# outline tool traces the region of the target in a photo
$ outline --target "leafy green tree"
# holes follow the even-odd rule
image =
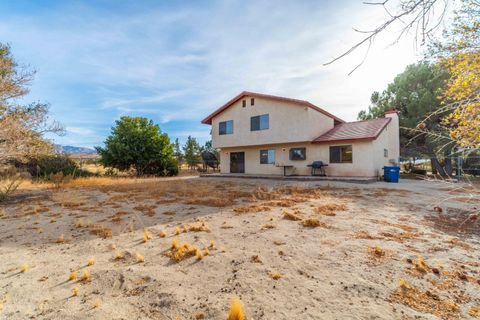
[[[176,138],[174,143],[173,146],[173,150],[174,150],[173,154],[176,159],[177,159],[178,163],[182,163],[184,159],[183,160],[184,156],[178,138]]]
[[[434,157],[440,146],[442,145],[443,139],[437,139],[433,136],[429,137],[419,133],[416,129],[419,124],[433,131],[445,130],[439,125],[441,121],[440,117],[434,117],[426,118],[441,107],[440,95],[445,81],[448,77],[448,73],[437,65],[424,61],[407,66],[404,72],[396,76],[393,82],[382,93],[374,92],[371,97],[371,106],[365,111],[361,111],[358,115],[358,120],[364,120],[382,117],[384,116],[385,111],[395,108],[400,112],[399,117],[401,130],[400,132],[401,152],[402,156],[407,157],[425,156]]]
[[[201,163],[201,148],[199,144],[195,138],[190,136],[188,136],[187,140],[183,148],[184,152],[185,161],[186,161],[190,169],[196,166],[200,163]]]
[[[161,132],[160,127],[147,118],[126,116],[116,121],[116,125],[112,128],[111,135],[106,139],[104,148],[96,147],[97,151],[101,157],[101,162],[104,166],[115,168],[122,171],[130,170],[133,167],[136,171],[138,177],[146,174],[163,175],[176,175],[178,172],[178,165],[173,156],[173,147],[167,134]]]

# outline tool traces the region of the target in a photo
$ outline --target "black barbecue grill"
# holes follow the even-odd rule
[[[313,161],[312,164],[306,166],[313,168],[312,169],[311,175],[316,175],[317,170],[319,171],[319,175],[322,176],[326,176],[324,167],[328,166],[328,164],[325,164],[321,161]]]

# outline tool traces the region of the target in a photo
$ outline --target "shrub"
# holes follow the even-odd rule
[[[17,190],[20,185],[22,180],[22,176],[18,173],[13,170],[8,170],[10,171],[5,172],[0,175],[0,203],[5,201]]]
[[[34,179],[51,181],[51,178],[60,177],[60,175],[54,176],[57,174],[62,173],[64,177],[69,176],[74,177],[81,177],[92,176],[93,174],[85,170],[80,169],[76,162],[65,155],[48,155],[30,159],[25,163],[16,162],[14,166],[28,172]]]

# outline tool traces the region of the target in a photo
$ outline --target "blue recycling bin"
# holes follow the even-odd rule
[[[394,166],[386,166],[382,169],[384,169],[384,180],[387,182],[398,183],[399,179],[400,171],[400,167]]]

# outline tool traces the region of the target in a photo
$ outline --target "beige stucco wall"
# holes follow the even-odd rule
[[[379,169],[379,175],[383,174],[382,168],[385,166],[391,166],[399,162],[400,145],[399,138],[399,121],[398,116],[395,112],[394,114],[387,114],[386,117],[391,117],[392,119],[385,129],[381,133],[373,143],[373,149],[375,168]],[[384,150],[387,149],[387,157],[385,157]]]
[[[275,101],[267,99],[255,98],[254,106],[250,106],[250,97],[245,97],[212,119],[212,143],[215,148],[260,145],[311,141],[332,128],[334,125],[334,120],[311,108],[300,106],[297,104]],[[253,131],[250,130],[250,117],[255,116],[262,115],[269,114],[269,129],[265,130]],[[234,120],[233,130],[233,134],[219,135],[219,122]],[[242,100],[246,100],[246,107],[242,108]]]
[[[262,174],[283,175],[283,167],[278,167],[274,164],[260,164],[260,149],[274,149],[276,154],[275,164],[280,164],[293,165],[295,170],[288,169],[287,174],[306,175],[310,175],[312,169],[306,166],[316,160],[320,160],[330,165],[325,169],[328,176],[351,176],[372,177],[377,176],[383,165],[378,160],[379,156],[375,154],[373,141],[365,141],[360,142],[341,144],[323,144],[301,143],[282,144],[228,148],[224,148],[220,150],[221,170],[222,173],[230,173],[230,152],[245,152],[245,174]],[[352,145],[353,158],[352,163],[341,163],[329,164],[329,145],[335,146],[340,145]],[[306,147],[306,160],[298,161],[293,161],[289,160],[289,149],[296,147]],[[383,157],[383,147],[381,156]]]

